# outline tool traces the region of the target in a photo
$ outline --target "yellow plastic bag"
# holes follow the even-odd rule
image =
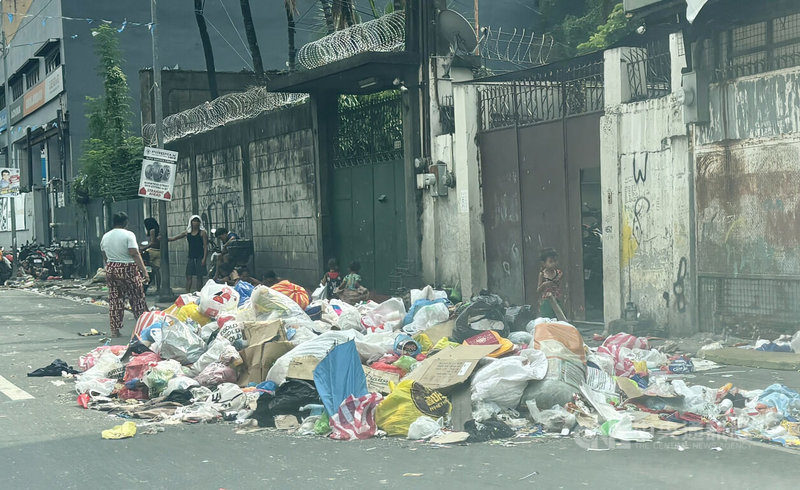
[[[446,337],[442,337],[436,344],[433,348],[432,350],[438,351],[450,346],[456,347],[460,345],[460,344],[449,341],[450,340]]]
[[[112,439],[112,440],[128,438],[133,437],[136,433],[137,425],[133,422],[129,421],[119,425],[115,426],[111,429],[105,430],[101,432],[101,437],[104,439]]]
[[[389,384],[391,392],[378,406],[376,412],[376,422],[379,428],[385,431],[389,436],[407,436],[410,425],[423,415],[436,419],[448,416],[453,406],[444,395],[437,391],[433,391],[412,380],[405,380],[396,385],[392,383]]]
[[[426,354],[431,351],[434,346],[428,335],[424,333],[420,333],[412,338],[419,344],[421,349],[421,353]]]
[[[202,326],[208,324],[211,320],[199,312],[199,305],[192,303],[179,308],[175,313],[171,313],[182,322],[186,322],[188,318]]]

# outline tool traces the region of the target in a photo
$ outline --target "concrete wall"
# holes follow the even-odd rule
[[[308,287],[314,287],[321,276],[320,241],[317,235],[317,219],[316,166],[310,104],[302,104],[171,143],[167,147],[180,152],[174,200],[168,204],[169,234],[173,236],[185,230],[190,214],[199,214],[205,218],[207,230],[224,226],[255,242],[254,274],[257,278],[272,269],[280,276]],[[187,245],[185,241],[171,243],[170,255],[174,287],[182,287],[186,261]]]
[[[800,67],[711,85],[710,94],[711,124],[698,127],[694,134],[697,184],[698,269],[702,273],[731,275],[782,276],[800,276],[800,195],[797,184],[800,172]]]
[[[691,217],[693,178],[682,101],[676,92],[680,90],[680,84],[673,81],[673,93],[661,98],[632,103],[628,102],[630,96],[625,55],[630,48],[607,50],[605,57],[606,110],[601,122],[601,183],[603,195],[604,251],[604,276],[605,318],[607,322],[621,318],[626,302],[633,302],[638,308],[642,319],[649,319],[661,326],[667,326],[671,335],[691,333],[696,327],[694,321],[693,235]],[[683,58],[677,55],[677,39],[672,37],[672,63],[683,63]]]

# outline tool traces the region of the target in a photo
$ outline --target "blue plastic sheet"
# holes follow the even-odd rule
[[[314,383],[325,408],[328,413],[337,413],[342,402],[350,395],[359,398],[368,393],[366,379],[354,341],[350,341],[333,348],[328,354],[317,366],[314,371]]]
[[[240,307],[250,298],[254,289],[253,285],[243,280],[239,280],[233,288],[240,294],[239,305]]]
[[[412,306],[408,313],[404,318],[403,323],[404,326],[412,323],[417,312],[423,307],[434,304],[441,303],[449,306],[450,304],[449,300],[445,299],[429,300],[422,299],[416,301]]]
[[[800,412],[800,394],[781,384],[773,384],[766,388],[763,393],[759,396],[758,401],[772,407],[776,407],[777,411],[784,416],[797,416]]]

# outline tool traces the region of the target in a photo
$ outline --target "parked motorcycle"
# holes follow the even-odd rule
[[[56,266],[56,274],[61,276],[65,279],[71,279],[76,269],[78,256],[76,252],[78,241],[71,239],[66,239],[64,240],[60,240],[58,248],[55,252],[57,257]]]
[[[0,246],[0,285],[4,285],[6,281],[10,279],[12,275],[13,265],[13,254],[7,254],[5,250]]]

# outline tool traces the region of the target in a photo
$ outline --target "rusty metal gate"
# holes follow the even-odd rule
[[[333,143],[334,156],[331,169],[332,191],[332,227],[333,249],[338,260],[341,272],[345,273],[350,262],[356,260],[360,262],[362,278],[366,287],[379,293],[390,293],[392,273],[402,264],[407,256],[406,248],[403,151],[402,98],[399,91],[390,91],[366,96],[344,96],[339,99],[337,129]]]
[[[515,303],[538,304],[537,284],[540,267],[539,255],[543,248],[555,248],[560,254],[560,264],[565,276],[565,311],[570,318],[582,320],[586,319],[584,286],[586,271],[584,260],[583,224],[586,211],[583,205],[581,182],[583,171],[600,169],[599,123],[603,107],[603,60],[602,53],[479,81],[481,119],[480,148],[489,289]],[[594,274],[602,274],[601,264]]]

